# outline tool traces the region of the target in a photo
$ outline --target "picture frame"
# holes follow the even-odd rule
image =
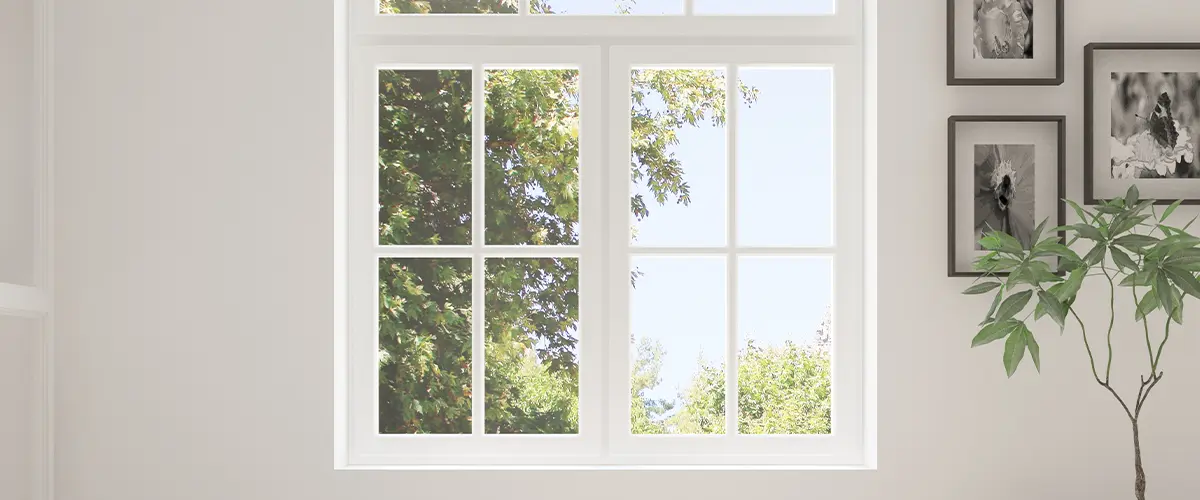
[[[1064,46],[1065,0],[947,0],[947,86],[1059,86],[1064,82],[1065,70]],[[1041,40],[1050,40],[1053,46],[1043,50]],[[991,34],[993,42],[984,42],[985,33]],[[1025,32],[1025,37],[1015,34],[1012,30]],[[999,40],[1006,32],[1009,36],[1004,40]],[[982,12],[979,2],[988,10]]]
[[[1003,230],[1015,236],[1026,246],[1032,246],[1032,229],[1043,220],[1049,219],[1048,227],[1065,226],[1066,117],[1059,115],[955,115],[948,118],[948,191],[947,272],[949,277],[978,277],[984,274],[971,269],[971,262],[988,252],[977,247],[978,236],[984,229]],[[1058,273],[1058,259],[1047,260]],[[1059,232],[1059,238],[1065,238],[1065,232]]]
[[[1155,199],[1155,204],[1169,204],[1177,200],[1190,205],[1200,204],[1200,162],[1195,157],[1200,141],[1200,43],[1103,43],[1087,43],[1084,51],[1084,202],[1089,205],[1099,204],[1103,200],[1123,196],[1131,185],[1137,185],[1144,198]],[[1099,88],[1105,80],[1109,86]]]

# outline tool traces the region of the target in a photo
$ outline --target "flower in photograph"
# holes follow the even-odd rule
[[[975,233],[980,237],[990,232],[998,231],[1013,235],[1026,249],[1032,246],[1034,223],[1034,145],[1011,145],[983,144],[975,146]]]
[[[974,21],[974,59],[1031,59],[1033,55],[1033,28],[1032,17],[1033,9],[1032,0],[975,0]]]

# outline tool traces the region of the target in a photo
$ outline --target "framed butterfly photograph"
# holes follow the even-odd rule
[[[1200,140],[1200,43],[1092,43],[1085,47],[1085,152],[1084,191],[1086,204],[1095,204],[1102,200],[1122,196],[1131,185],[1136,185],[1144,197],[1157,199],[1159,204],[1168,204],[1178,199],[1190,204],[1200,204],[1200,166],[1195,159]]]
[[[974,261],[987,253],[978,242],[984,234],[998,231],[1011,235],[1025,248],[1031,248],[1039,238],[1038,226],[1045,222],[1041,238],[1047,236],[1050,228],[1065,225],[1065,116],[951,116],[948,125],[948,275],[952,277],[981,276],[971,268]],[[1057,270],[1057,261],[1046,259],[1051,268]]]
[[[953,86],[973,85],[992,86],[1060,86],[1064,80],[1064,0],[947,0],[947,84]]]

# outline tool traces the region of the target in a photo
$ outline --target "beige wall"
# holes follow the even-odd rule
[[[57,0],[57,152],[58,494],[62,500],[109,499],[600,499],[803,499],[894,500],[1125,499],[1132,481],[1128,425],[1107,395],[1090,383],[1078,334],[1042,333],[1043,374],[1025,368],[1012,380],[1005,380],[998,348],[973,351],[966,348],[986,299],[959,296],[965,282],[945,278],[945,118],[954,113],[1060,113],[1069,115],[1070,195],[1080,198],[1082,44],[1095,40],[1195,40],[1200,4],[1190,0],[1067,0],[1067,83],[1059,88],[949,89],[944,83],[944,2],[939,0],[880,0],[879,235],[885,246],[879,256],[879,471],[831,472],[341,472],[332,470],[332,377],[331,306],[332,8],[329,1],[217,0],[198,2]],[[1165,360],[1167,376],[1146,411],[1145,448],[1153,498],[1195,498],[1198,467],[1196,336],[1180,333]],[[1133,353],[1117,361],[1113,373],[1131,390],[1143,361],[1134,332],[1126,328],[1117,334],[1118,348]],[[1103,307],[1102,290],[1092,286],[1081,300],[1090,307]]]

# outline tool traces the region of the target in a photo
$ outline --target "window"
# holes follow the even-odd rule
[[[352,0],[345,89],[346,159],[339,178],[338,289],[338,466],[343,467],[511,467],[862,466],[866,447],[864,204],[862,50],[859,6],[850,0],[713,2],[696,0]],[[693,33],[718,31],[717,44],[695,45]],[[658,37],[631,35],[650,26]]]

